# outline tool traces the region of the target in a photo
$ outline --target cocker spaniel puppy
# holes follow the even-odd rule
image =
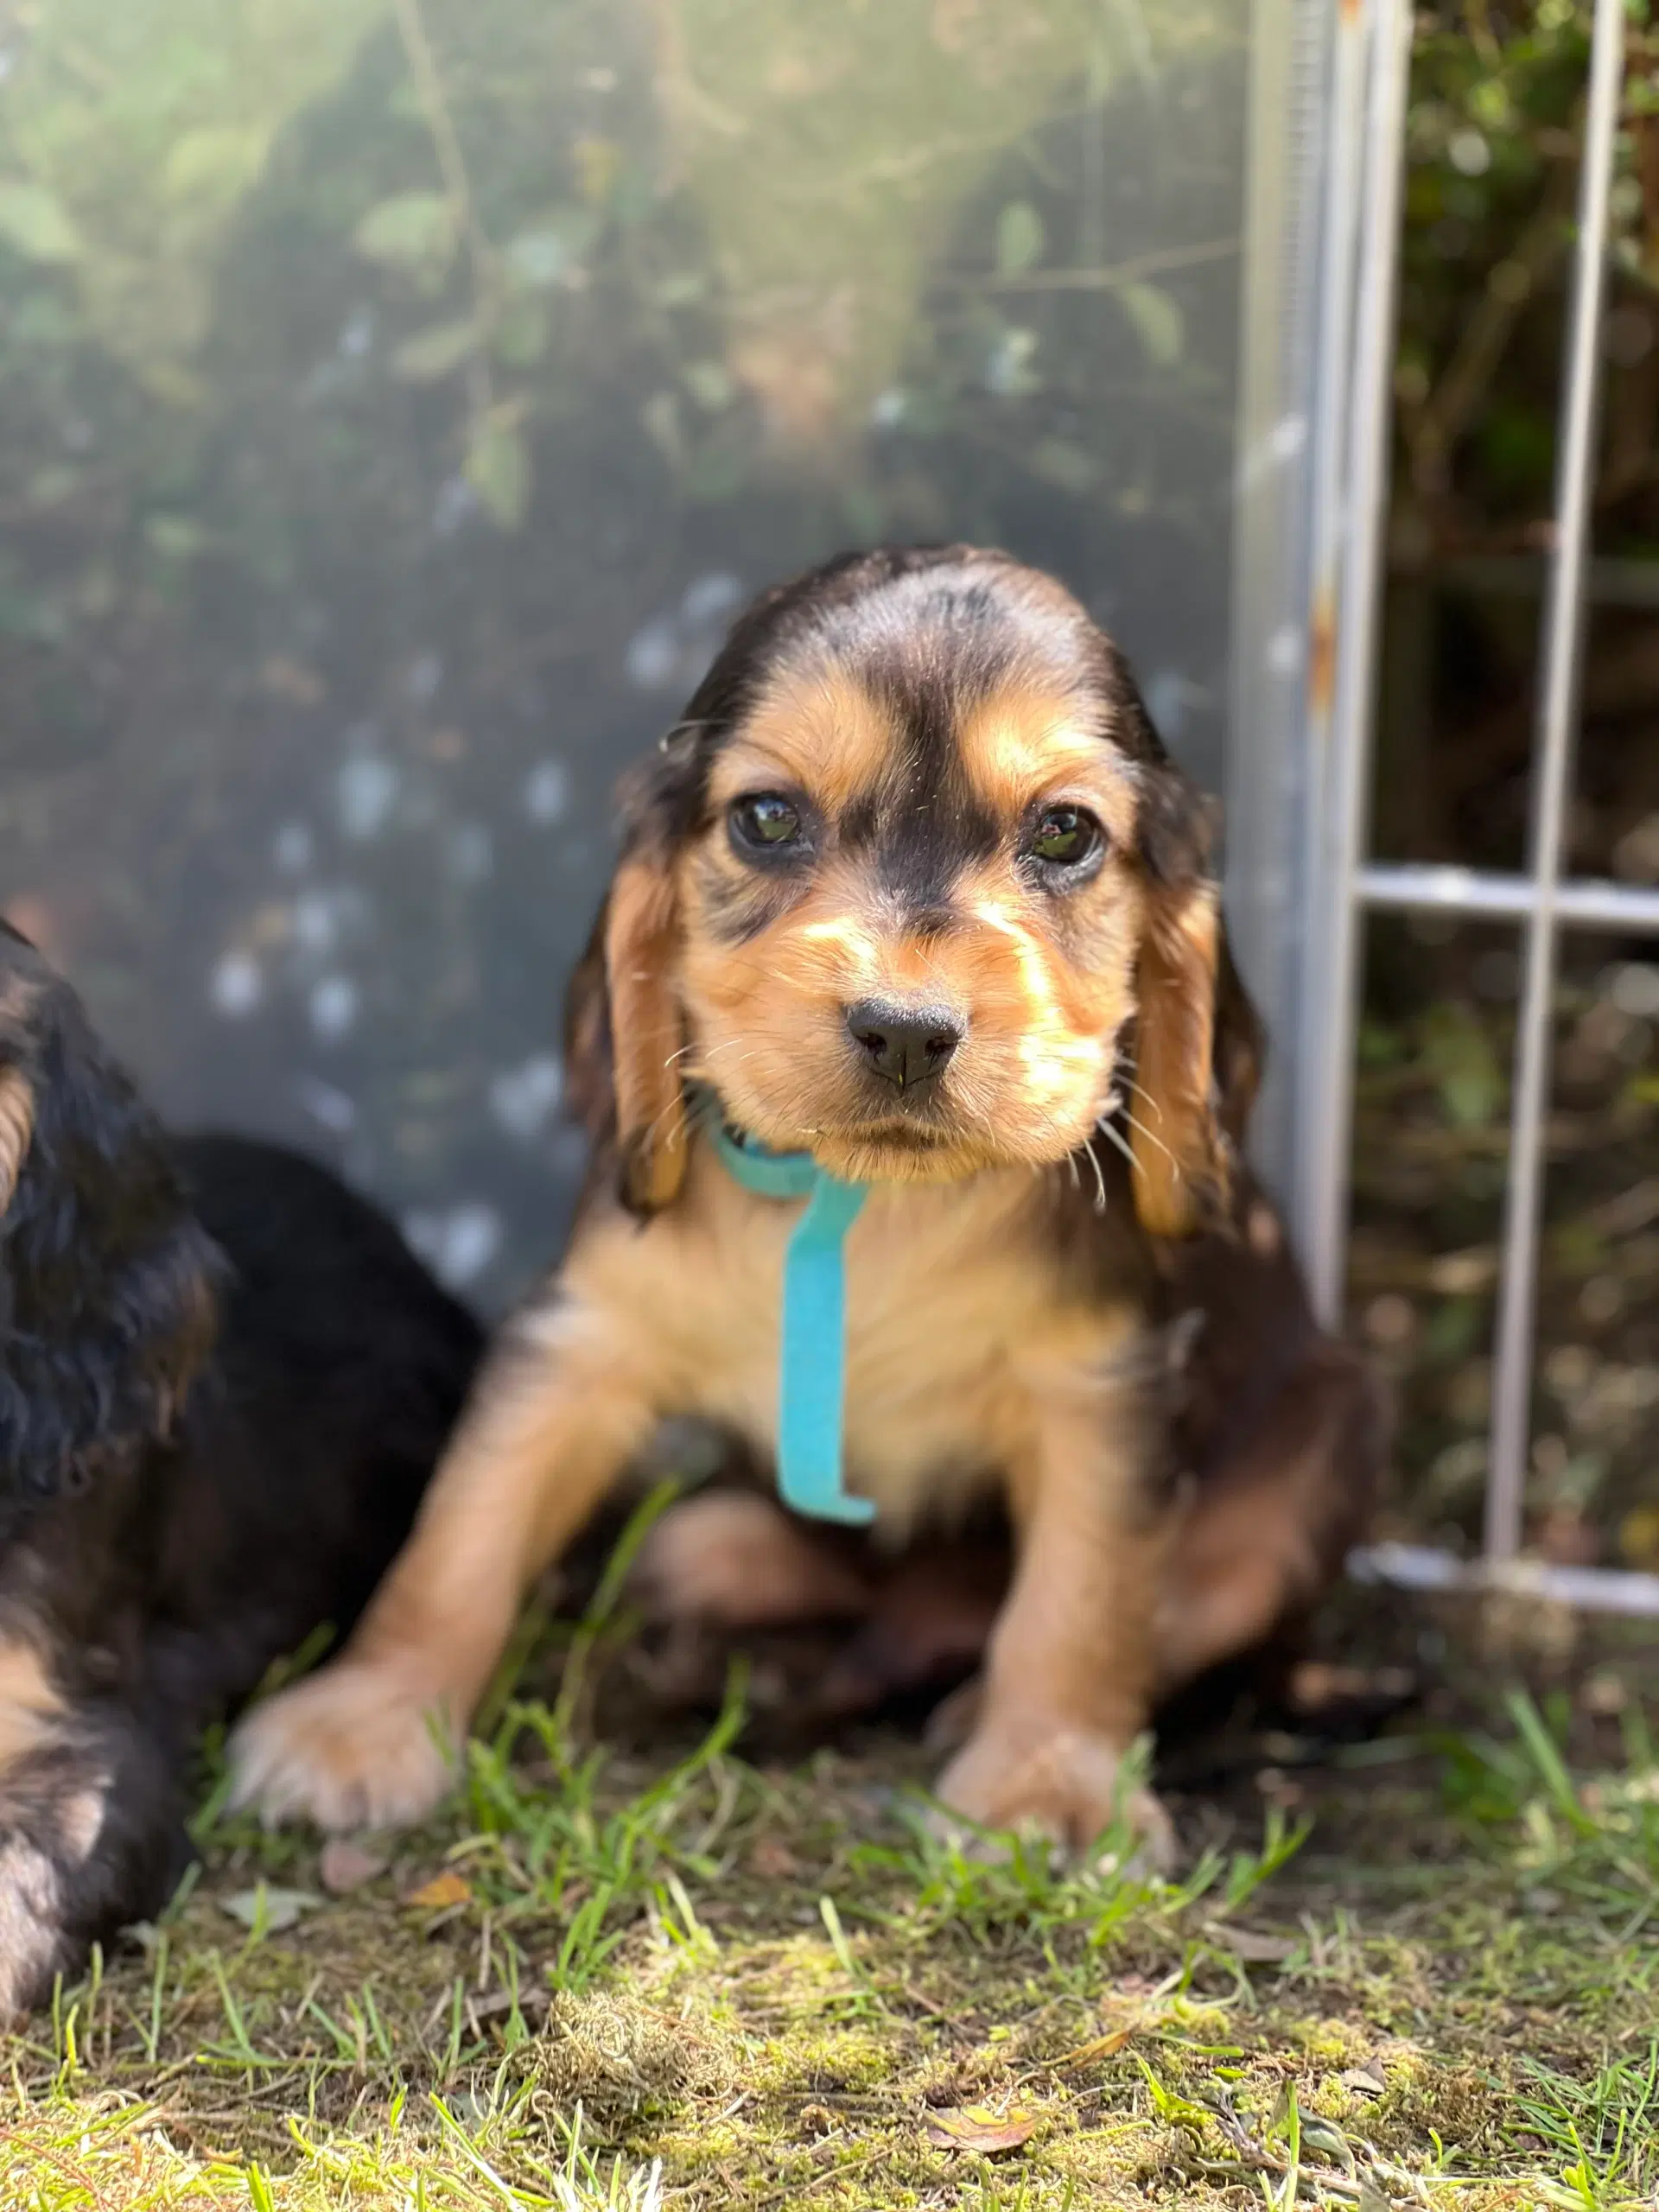
[[[193,1745],[203,1724],[246,1699],[272,1663],[324,1623],[349,1627],[403,1537],[466,1391],[478,1351],[474,1325],[423,1272],[387,1222],[321,1171],[275,1147],[219,1138],[171,1144],[92,1033],[79,1001],[22,937],[0,924],[0,2022],[49,1994],[56,1974],[79,1972],[92,1944],[164,1906],[185,1866]]]
[[[1200,798],[1167,760],[1118,651],[1059,585],[1001,555],[959,547],[848,556],[766,595],[742,617],[683,718],[629,791],[624,855],[568,1007],[570,1086],[594,1140],[594,1166],[567,1258],[552,1283],[505,1329],[405,1548],[340,1658],[251,1714],[237,1745],[241,1791],[273,1817],[309,1815],[329,1827],[407,1820],[441,1794],[448,1771],[432,1716],[458,1738],[496,1662],[531,1580],[571,1542],[665,1416],[707,1418],[779,1470],[785,1499],[843,1522],[874,1512],[866,1544],[893,1552],[1000,1498],[1016,1535],[1017,1567],[990,1634],[972,1728],[938,1785],[944,1806],[993,1829],[1029,1824],[1084,1847],[1113,1817],[1122,1758],[1162,1694],[1268,1634],[1317,1592],[1366,1508],[1381,1442],[1370,1382],[1354,1357],[1316,1332],[1276,1218],[1236,1155],[1259,1066],[1256,1024],[1226,953]],[[857,1602],[843,1547],[806,1518],[714,1497],[690,1500],[658,1535],[658,1586],[734,1621]],[[1158,1848],[1163,1815],[1145,1796],[1131,1808]]]

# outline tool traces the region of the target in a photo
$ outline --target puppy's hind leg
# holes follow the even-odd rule
[[[236,1802],[257,1805],[269,1821],[308,1817],[327,1829],[399,1825],[420,1816],[445,1793],[470,1717],[509,1638],[526,1589],[579,1530],[661,1416],[635,1338],[591,1311],[565,1306],[521,1319],[487,1363],[470,1406],[427,1494],[416,1528],[337,1661],[249,1713],[232,1740]]]
[[[1299,1366],[1260,1428],[1236,1456],[1207,1471],[1173,1548],[1155,1621],[1160,1694],[1167,1697],[1216,1665],[1265,1644],[1286,1623],[1304,1616],[1339,1572],[1347,1550],[1358,1539],[1374,1503],[1388,1449],[1389,1418],[1379,1385],[1359,1355],[1344,1344],[1324,1338]]]
[[[696,1625],[728,1631],[862,1615],[873,1603],[872,1584],[849,1556],[817,1530],[804,1528],[771,1498],[745,1491],[713,1490],[673,1506],[650,1531],[634,1568],[633,1586],[650,1620],[671,1628]]]
[[[671,1708],[698,1707],[721,1699],[734,1651],[753,1640],[833,1622],[855,1622],[870,1608],[874,1587],[845,1532],[804,1526],[772,1498],[750,1490],[715,1488],[673,1505],[649,1532],[630,1581],[649,1634],[632,1656],[632,1670],[653,1699]],[[776,1681],[781,1702],[794,1709],[807,1701],[787,1665],[766,1667],[763,1679]]]

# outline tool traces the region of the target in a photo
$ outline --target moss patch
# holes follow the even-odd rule
[[[1636,2207],[1659,2191],[1659,1786],[1634,1716],[1651,1708],[1637,1664],[1614,1732],[1560,1681],[1529,1703],[1459,1714],[1298,1771],[1293,1814],[1268,1819],[1250,1758],[1223,1790],[1176,1802],[1198,1859],[1179,1885],[1065,1872],[1030,1853],[987,1864],[929,1841],[906,1808],[925,1764],[896,1737],[757,1771],[734,1755],[734,1710],[706,1738],[656,1751],[572,1749],[549,1703],[511,1704],[463,1798],[348,1896],[327,1896],[314,1846],[210,1823],[204,1873],[166,1921],[10,2040],[0,2126],[0,2204],[38,2212],[512,2206],[1046,2208],[1277,2204]],[[1023,2140],[995,2153],[974,2147],[974,2132],[1014,2115]]]

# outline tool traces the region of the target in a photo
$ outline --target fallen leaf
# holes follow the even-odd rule
[[[1333,2123],[1318,2115],[1305,2113],[1300,2115],[1300,2139],[1304,2155],[1310,2152],[1328,2160],[1333,2160],[1351,2178],[1357,2174],[1357,2166],[1352,2150],[1344,2133]]]
[[[1386,2083],[1381,2069],[1375,2063],[1369,2063],[1344,2070],[1338,2077],[1341,2086],[1355,2093],[1377,2098],[1385,2093]]]
[[[447,1869],[404,1896],[402,1902],[410,1908],[431,1910],[442,1910],[469,1902],[473,1894],[470,1885],[462,1876],[452,1869]]]
[[[1217,1943],[1230,1950],[1243,1961],[1252,1963],[1280,1963],[1289,1957],[1297,1946],[1295,1939],[1269,1932],[1211,1922],[1205,1930]]]
[[[1132,2026],[1120,2029],[1094,2038],[1062,2055],[1052,2063],[1055,2068],[1071,2068],[1094,2062],[1116,2054],[1129,2042],[1137,2031]]]
[[[321,1851],[318,1872],[323,1889],[331,1895],[339,1896],[360,1887],[385,1871],[388,1859],[344,1837],[331,1840]]]
[[[253,1888],[220,1899],[223,1911],[250,1929],[259,1929],[268,1931],[279,1931],[295,1926],[303,1913],[320,1905],[322,1901],[315,1893],[305,1891],[270,1886],[261,1882]]]
[[[976,2150],[990,2156],[1017,2148],[1027,2142],[1039,2123],[1039,2115],[1013,2107],[1001,2115],[984,2105],[942,2108],[926,2114],[925,2132],[930,2141],[939,2146]]]

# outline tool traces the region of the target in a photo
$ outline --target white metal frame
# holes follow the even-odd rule
[[[1249,228],[1234,760],[1230,782],[1230,877],[1241,958],[1293,1063],[1264,1100],[1260,1148],[1281,1190],[1320,1315],[1340,1320],[1345,1279],[1358,945],[1368,912],[1397,910],[1518,921],[1524,933],[1482,1560],[1472,1563],[1418,1547],[1375,1546],[1353,1562],[1358,1572],[1423,1588],[1496,1582],[1623,1611],[1659,1613],[1659,1576],[1545,1567],[1520,1559],[1535,1334],[1537,1268],[1554,994],[1563,927],[1659,932],[1659,891],[1562,877],[1563,829],[1569,802],[1586,589],[1608,217],[1623,73],[1624,0],[1596,0],[1557,463],[1555,524],[1546,588],[1528,868],[1520,874],[1380,863],[1365,858],[1411,16],[1409,0],[1350,0],[1332,14],[1297,11],[1323,48],[1299,73],[1282,57],[1296,51],[1295,0],[1257,0],[1253,203]],[[1318,306],[1294,327],[1283,316],[1287,258],[1311,276]],[[1279,313],[1276,372],[1252,359],[1248,333]],[[1300,342],[1312,353],[1310,390],[1296,390],[1292,355]],[[1272,674],[1294,677],[1296,711],[1273,691]],[[1319,212],[1317,248],[1309,234],[1308,205]]]

